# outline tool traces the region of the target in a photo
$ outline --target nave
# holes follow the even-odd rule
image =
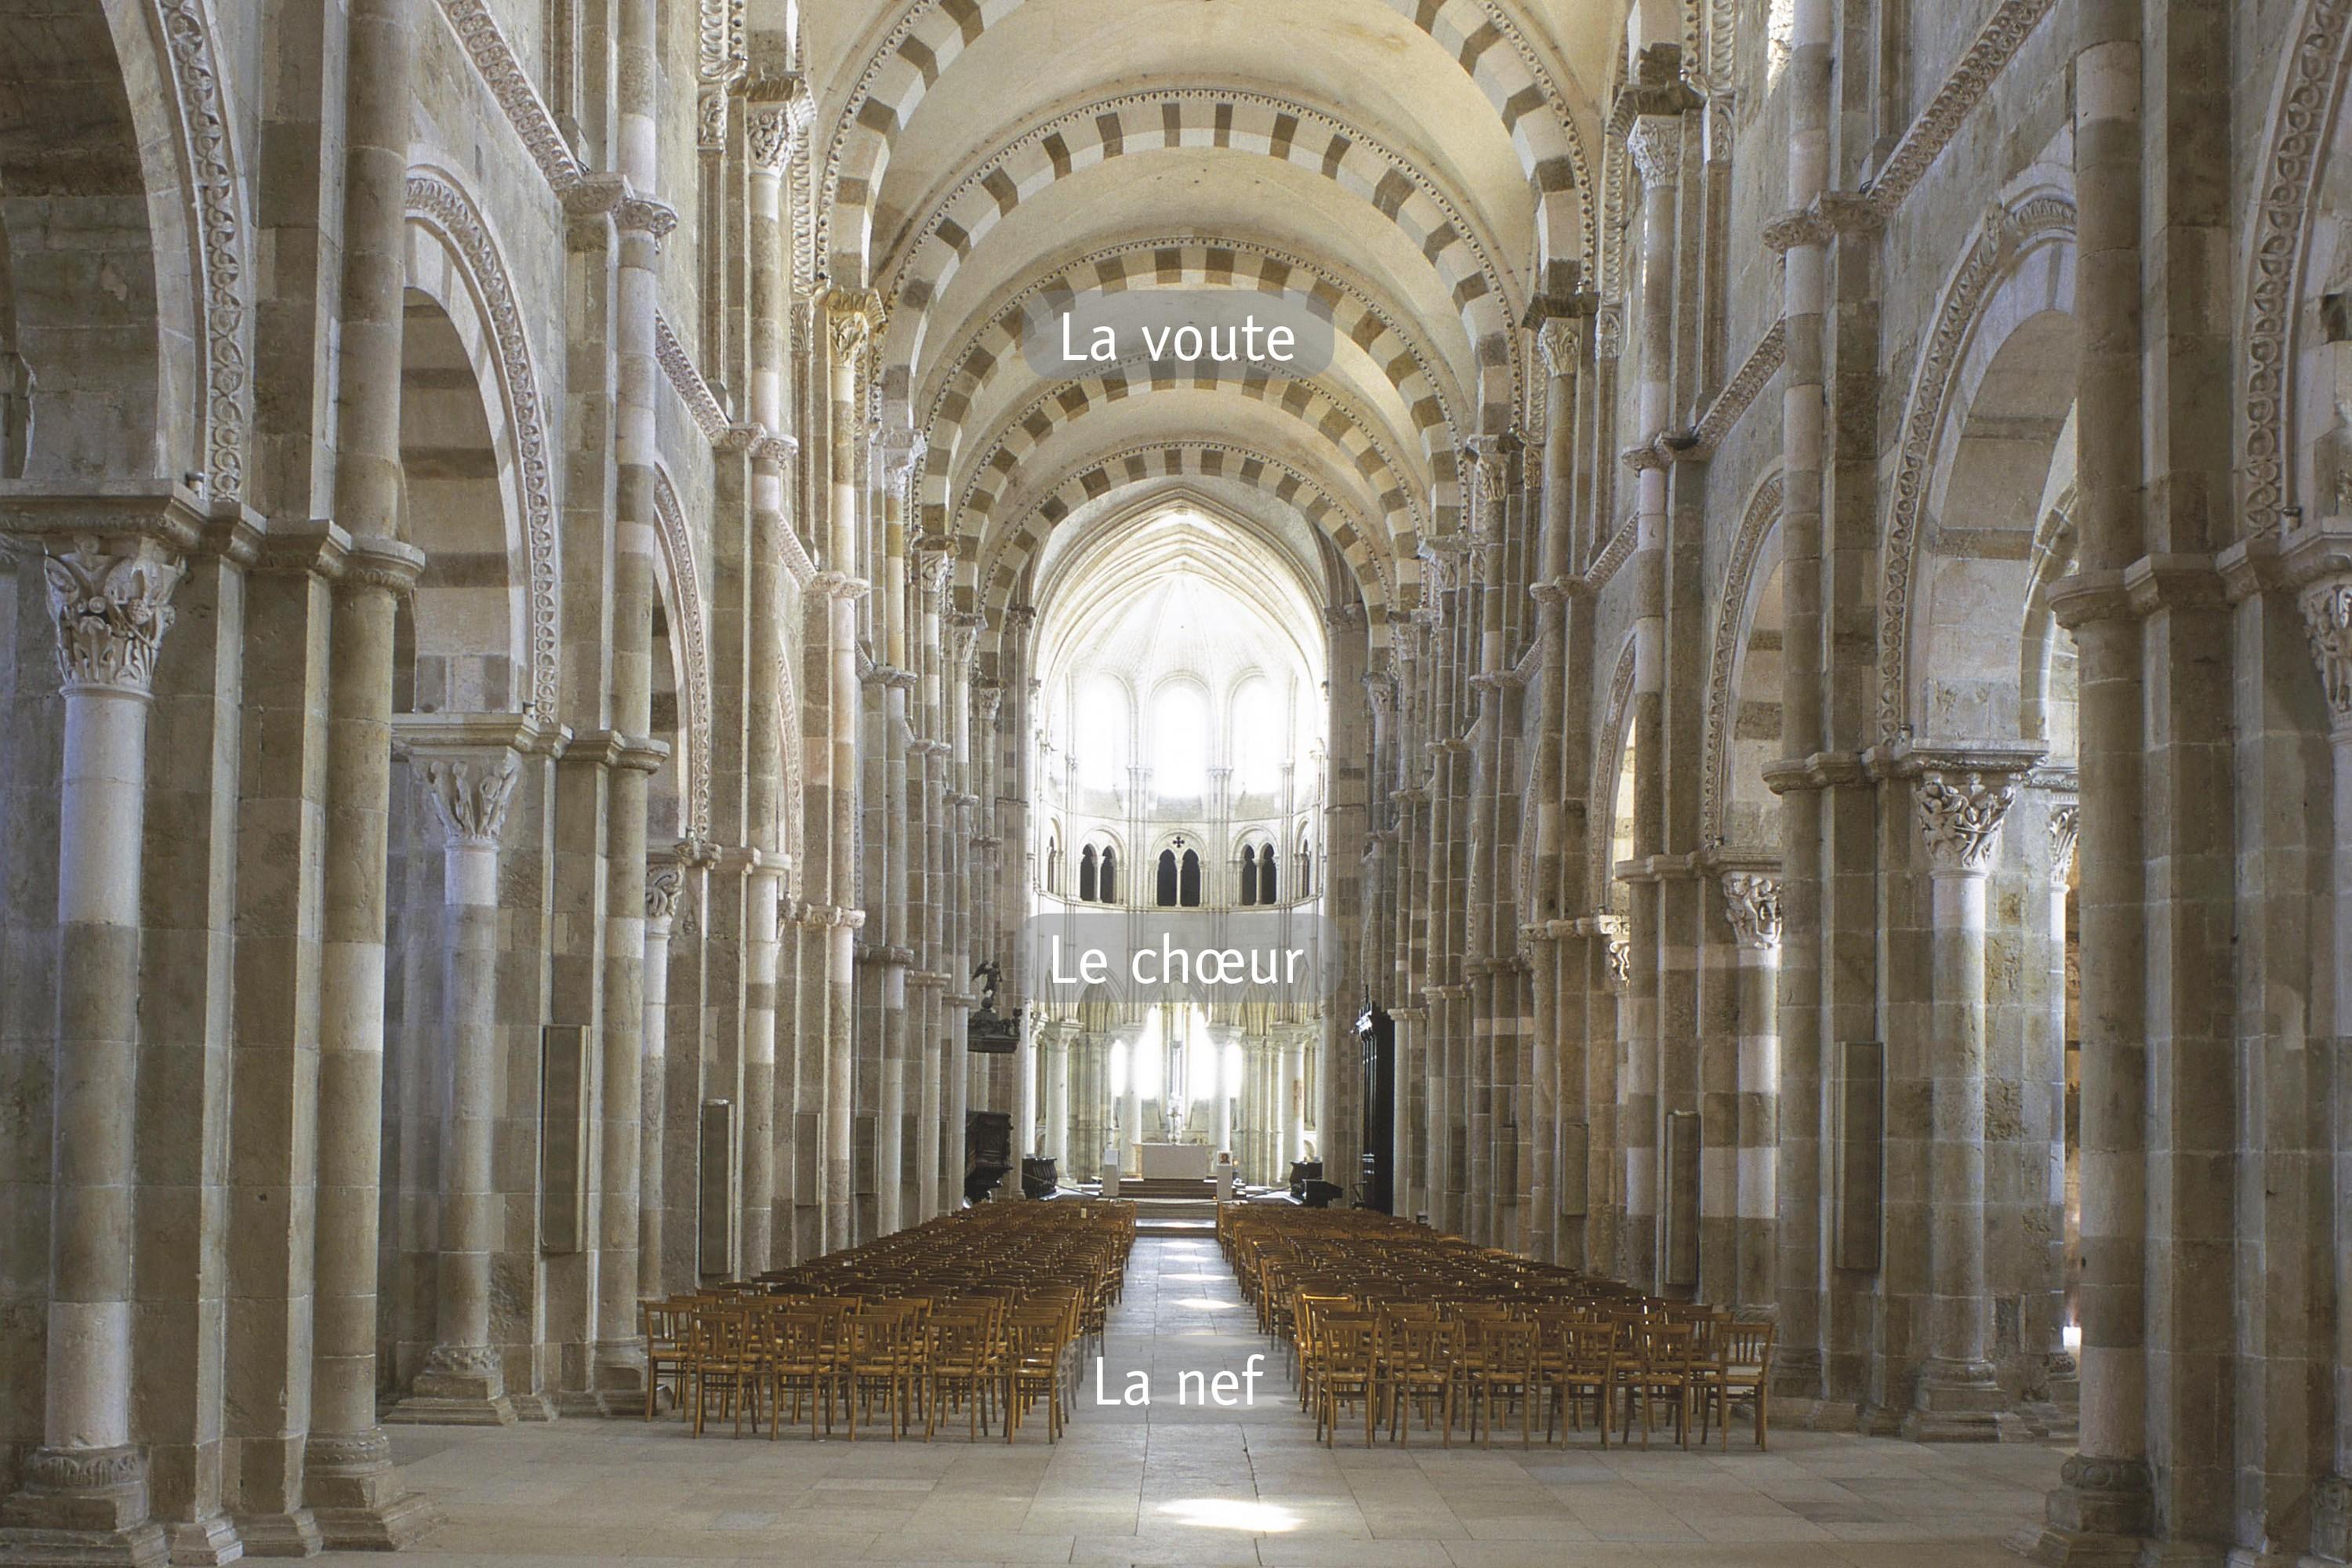
[[[1134,1369],[1149,1373],[1156,1398],[1149,1408],[1095,1405],[1091,1371],[1066,1436],[1050,1447],[1034,1423],[1010,1447],[998,1436],[968,1443],[954,1422],[932,1444],[688,1436],[684,1424],[569,1422],[497,1432],[419,1427],[394,1432],[394,1458],[446,1521],[407,1555],[423,1568],[553,1568],[660,1559],[674,1568],[739,1562],[1183,1565],[1187,1568],[1999,1568],[2017,1562],[2001,1542],[2036,1519],[2062,1455],[2046,1446],[1921,1445],[1789,1430],[1759,1455],[1738,1435],[1729,1453],[1598,1449],[1588,1434],[1551,1448],[1439,1447],[1416,1430],[1411,1447],[1321,1447],[1213,1240],[1150,1236],[1138,1238],[1106,1341],[1102,1384],[1115,1399]],[[1252,1352],[1267,1356],[1255,1406],[1220,1410],[1175,1403],[1180,1373],[1244,1372]]]

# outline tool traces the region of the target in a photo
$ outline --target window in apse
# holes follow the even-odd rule
[[[1123,783],[1127,761],[1128,720],[1126,697],[1114,681],[1100,678],[1087,682],[1080,691],[1076,707],[1076,746],[1080,785],[1097,790],[1115,790]]]
[[[1285,747],[1284,721],[1270,682],[1260,677],[1247,681],[1235,699],[1234,711],[1234,752],[1238,787],[1246,792],[1269,793],[1278,787]]]
[[[1197,798],[1206,795],[1209,729],[1206,704],[1199,689],[1181,684],[1163,688],[1155,700],[1152,748],[1153,780],[1156,793],[1164,797]]]

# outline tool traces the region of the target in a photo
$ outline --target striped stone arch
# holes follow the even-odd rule
[[[1018,523],[1003,531],[974,564],[959,564],[973,589],[977,604],[996,608],[1010,603],[1052,530],[1080,508],[1117,490],[1163,480],[1212,479],[1238,481],[1296,509],[1328,538],[1349,563],[1367,604],[1369,623],[1376,630],[1388,623],[1396,591],[1390,560],[1357,512],[1297,468],[1279,458],[1237,445],[1203,439],[1144,443],[1084,463],[1046,494],[1021,509]]]
[[[1571,132],[1568,104],[1538,55],[1499,0],[1383,0],[1431,38],[1470,76],[1503,123],[1538,202],[1538,258],[1545,289],[1570,287],[1568,266],[1591,256],[1595,239],[1595,215],[1585,195],[1593,189],[1586,152]],[[829,138],[820,222],[828,226],[821,242],[836,282],[849,284],[867,280],[875,206],[898,133],[957,57],[1020,6],[1022,0],[914,0],[869,58]]]
[[[1182,88],[1101,99],[1034,124],[979,160],[917,224],[886,292],[894,301],[893,318],[883,342],[883,364],[917,365],[929,308],[981,239],[1008,215],[1060,180],[1118,157],[1179,150],[1222,149],[1279,160],[1325,178],[1370,205],[1426,258],[1446,291],[1473,346],[1481,428],[1507,426],[1524,380],[1523,356],[1502,267],[1452,198],[1401,154],[1329,113],[1265,93]]]
[[[1066,383],[1047,391],[1003,424],[978,462],[970,466],[963,491],[951,509],[946,503],[950,476],[927,452],[920,517],[925,532],[946,535],[952,516],[960,531],[984,537],[989,523],[1004,515],[1007,496],[1023,465],[1063,426],[1118,402],[1153,393],[1183,390],[1222,391],[1272,406],[1297,420],[1313,437],[1337,452],[1370,486],[1385,518],[1397,559],[1412,559],[1421,537],[1430,531],[1423,504],[1389,451],[1359,413],[1316,383],[1285,377],[1142,376],[1125,365],[1101,374]],[[1450,532],[1458,523],[1460,508],[1438,513],[1436,532]]]
[[[1020,359],[1020,329],[1024,313],[1034,301],[1059,308],[1079,295],[1154,288],[1227,287],[1272,292],[1294,289],[1307,295],[1332,321],[1339,336],[1357,344],[1377,364],[1410,410],[1431,475],[1436,505],[1456,504],[1456,447],[1470,433],[1449,397],[1450,384],[1440,363],[1360,286],[1323,265],[1251,242],[1171,238],[1129,242],[1076,258],[1010,297],[996,315],[971,331],[949,358],[919,425],[941,473],[951,473],[953,459],[964,438],[966,415],[1003,366]]]

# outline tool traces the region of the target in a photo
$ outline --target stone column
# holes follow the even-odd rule
[[[698,1281],[668,1279],[665,1262],[666,1210],[663,1191],[666,1161],[667,1055],[668,1026],[670,941],[685,886],[684,871],[667,858],[648,867],[646,886],[644,1070],[642,1075],[639,1228],[640,1292],[647,1299],[661,1298]]]
[[[2080,832],[2079,805],[2069,801],[2053,805],[2045,823],[2050,843],[2049,962],[2047,972],[2047,1058],[2039,1090],[2047,1096],[2046,1122],[2049,1132],[2047,1204],[2053,1221],[2047,1289],[2047,1321],[2042,1324],[2051,1401],[2070,1419],[2079,1407],[2079,1371],[2074,1350],[2065,1343],[2064,1328],[2074,1318],[2073,1269],[2081,1245],[2076,1211],[2080,1188],[2066,1142],[2068,994],[2067,932],[2071,875]]]
[[[1821,796],[1808,764],[1827,745],[1823,679],[1825,433],[1831,395],[1827,373],[1828,228],[1815,215],[1830,183],[1835,16],[1833,0],[1791,0],[1783,92],[1790,111],[1784,209],[1765,232],[1766,246],[1782,251],[1781,535],[1785,627],[1781,659],[1782,756],[1768,769],[1768,781],[1780,797],[1784,930],[1778,990],[1781,1069],[1776,1186],[1788,1199],[1779,1218],[1774,1293],[1780,1315],[1774,1392],[1801,1401],[1822,1396],[1825,1366],[1826,1163],[1822,1157],[1824,855]]]
[[[517,752],[530,750],[539,729],[530,717],[406,717],[394,726],[444,834],[442,1039],[450,1064],[443,1120],[435,1344],[409,1394],[385,1416],[391,1422],[477,1426],[512,1424],[516,1415],[504,1389],[501,1354],[490,1341],[490,1258],[502,1243],[504,1195],[498,1191],[493,1167],[493,1138],[503,1083],[497,1017],[500,841],[519,770]]]
[[[1986,896],[1989,872],[2002,822],[2015,799],[2015,784],[2003,777],[1930,769],[1917,779],[1916,801],[1929,858],[1932,905],[1929,989],[1931,1026],[1927,1053],[1932,1071],[1928,1186],[1931,1293],[1927,1360],[1902,1432],[1912,1440],[1990,1440],[1997,1437],[2002,1395],[1990,1361],[1984,1226],[1986,1103]]]
[[[412,591],[424,561],[421,552],[388,538],[355,539],[338,589],[331,657],[328,866],[324,900],[319,1110],[313,1421],[305,1458],[307,1497],[330,1549],[385,1548],[404,1544],[436,1517],[422,1499],[404,1491],[376,1415],[375,1335],[383,1037],[384,927],[394,620],[397,601]]]
[[[826,976],[828,992],[824,1161],[824,1247],[829,1249],[852,1245],[855,1191],[853,1133],[856,1052],[855,937],[864,914],[847,907],[856,881],[859,763],[857,746],[861,700],[857,664],[856,604],[868,587],[856,574],[858,560],[857,440],[860,425],[859,367],[883,321],[880,300],[870,291],[838,288],[826,296],[832,483],[824,571],[811,584],[826,597],[832,760],[829,820],[822,825],[832,866]]]
[[[1305,1057],[1307,1042],[1304,1034],[1292,1034],[1281,1047],[1277,1089],[1280,1137],[1269,1179],[1276,1183],[1287,1182],[1290,1163],[1304,1157],[1304,1119]],[[1321,1135],[1328,1140],[1332,1134],[1328,1127]]]
[[[2084,8],[2074,74],[2078,268],[2075,310],[2084,332],[2078,386],[2079,570],[2051,593],[2052,613],[2077,639],[2081,827],[2077,905],[2081,928],[2080,1156],[2084,1194],[2080,1303],[2082,1394],[2077,1452],[2066,1463],[2033,1554],[2048,1563],[2121,1561],[2135,1554],[2154,1517],[2147,1428],[2147,1324],[2148,1184],[2147,847],[2142,825],[2147,707],[2142,671],[2142,628],[2123,574],[2144,552],[2142,155],[2140,8],[2118,5]]]
[[[2314,1489],[2312,1549],[2315,1555],[2338,1563],[2352,1562],[2352,1049],[2347,1018],[2352,1015],[2352,563],[2340,544],[2333,550],[2314,551],[2330,570],[2301,588],[2299,605],[2329,710],[2335,834],[2332,879],[2336,1035],[2334,1041],[2331,1177],[2322,1187],[2334,1194],[2333,1238],[2336,1332],[2332,1377],[2335,1417],[2333,1468]],[[2311,577],[2310,565],[2303,564],[2298,576]]]
[[[151,1517],[148,1456],[133,1440],[132,1376],[134,1215],[142,829],[145,800],[147,722],[159,647],[173,623],[172,596],[183,578],[185,541],[126,534],[74,539],[44,563],[64,701],[57,911],[58,1022],[51,1093],[51,1218],[43,1442],[24,1462],[21,1488],[0,1512],[0,1551],[16,1560],[161,1563],[168,1552],[164,1530]]]
[[[1047,1031],[1044,1039],[1045,1080],[1044,1155],[1056,1162],[1057,1174],[1067,1179],[1072,1173],[1069,1159],[1070,1036],[1066,1028],[1055,1027]]]
[[[1723,875],[1727,917],[1738,945],[1737,1016],[1738,1024],[1734,1303],[1742,1306],[1771,1305],[1777,1257],[1779,1099],[1780,1077],[1778,996],[1779,966],[1783,927],[1780,879],[1768,873],[1735,871]]]

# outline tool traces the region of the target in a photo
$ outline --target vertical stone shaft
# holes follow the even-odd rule
[[[17,1528],[70,1531],[100,1560],[160,1563],[167,1551],[162,1528],[151,1521],[149,1456],[133,1443],[134,1241],[142,932],[142,880],[148,722],[158,649],[173,619],[170,601],[185,571],[176,547],[134,535],[80,539],[44,562],[65,711],[58,816],[57,1026],[53,1055],[49,1266],[42,1445],[25,1462],[22,1491],[8,1500],[0,1552]]]
[[[648,866],[646,899],[644,1066],[642,1073],[639,1228],[640,1290],[648,1299],[664,1297],[698,1282],[672,1276],[666,1258],[666,1207],[663,1190],[667,1152],[665,1133],[669,995],[669,949],[685,879],[678,866],[664,861]]]
[[[1916,1438],[1993,1437],[2001,1397],[1989,1357],[1990,1303],[1986,1270],[1986,931],[1988,876],[2002,821],[2014,800],[2014,784],[1930,770],[1917,782],[1916,800],[1929,857],[1931,894],[1928,1059],[1931,1073],[1927,1185],[1930,1286],[1927,1359],[1905,1431]]]
[[[331,656],[331,728],[320,1072],[312,1434],[305,1453],[308,1495],[329,1548],[397,1544],[429,1514],[403,1497],[375,1413],[376,1278],[383,1038],[383,944],[395,601],[414,584],[422,556],[397,542],[401,530],[400,369],[404,331],[404,237],[415,0],[356,0],[350,14],[343,288],[337,328],[341,348],[334,515],[353,539],[352,559],[338,592]]]
[[[1780,524],[1784,617],[1781,689],[1783,756],[1767,773],[1781,802],[1783,942],[1780,957],[1778,1025],[1780,1050],[1776,1185],[1786,1199],[1779,1216],[1773,1294],[1780,1313],[1775,1392],[1811,1400],[1823,1394],[1827,1240],[1823,1110],[1824,1039],[1822,1016],[1823,845],[1820,793],[1808,780],[1811,760],[1824,747],[1823,635],[1824,437],[1829,395],[1825,371],[1828,236],[1813,214],[1829,184],[1835,7],[1829,0],[1792,0],[1789,59],[1783,74],[1790,123],[1783,217],[1767,238],[1783,252],[1782,486]]]
[[[1783,928],[1780,879],[1749,872],[1729,872],[1723,879],[1728,916],[1737,945],[1736,1188],[1732,1300],[1743,1306],[1769,1305],[1773,1300],[1779,1215],[1776,1149],[1780,1070],[1777,987]]]
[[[409,1397],[393,1414],[401,1420],[503,1426],[515,1418],[490,1336],[491,1257],[503,1245],[502,1202],[494,1176],[493,1142],[502,1085],[497,1018],[500,840],[518,776],[515,752],[479,731],[502,722],[512,741],[512,720],[402,721],[403,740],[444,837],[442,962],[443,1030],[451,1071],[443,1123],[436,1342]]]
[[[1633,582],[1634,661],[1630,728],[1634,753],[1633,858],[1639,868],[1632,888],[1632,966],[1627,994],[1631,1014],[1624,1120],[1620,1131],[1625,1152],[1628,1255],[1621,1260],[1630,1280],[1654,1290],[1663,1283],[1664,1167],[1661,1161],[1660,1100],[1664,1047],[1660,993],[1667,939],[1663,886],[1650,862],[1665,849],[1664,710],[1667,512],[1668,489],[1664,459],[1649,447],[1671,420],[1675,222],[1683,127],[1678,115],[1645,114],[1634,120],[1628,142],[1643,188],[1641,272],[1643,379],[1637,390],[1635,467],[1638,489],[1634,550],[1629,563]]]
[[[2147,853],[2142,819],[2144,713],[2140,626],[2123,587],[2122,573],[2143,554],[2141,70],[2140,7],[2108,2],[2083,7],[2074,89],[2077,211],[2077,317],[2083,330],[2077,433],[2079,572],[2052,594],[2053,611],[2077,638],[2081,823],[2078,908],[2081,929],[2080,1137],[2083,1193],[2079,1442],[2051,1500],[2039,1552],[2047,1562],[2116,1554],[2151,1525],[2147,1418],[2146,1320],[2147,1188]]]

